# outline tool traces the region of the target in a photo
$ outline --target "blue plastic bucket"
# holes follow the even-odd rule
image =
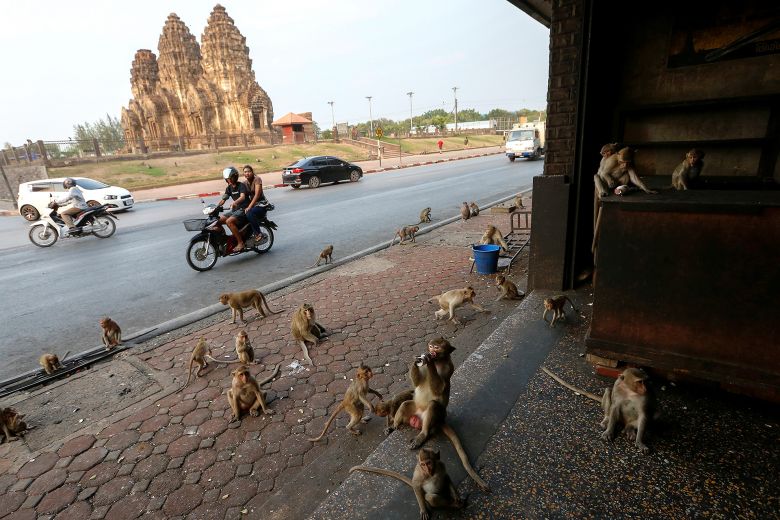
[[[480,274],[492,274],[497,272],[497,268],[500,246],[496,245],[473,245],[472,248],[477,271]]]

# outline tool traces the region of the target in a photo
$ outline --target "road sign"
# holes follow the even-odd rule
[[[377,127],[375,131],[375,134],[377,138],[382,138],[383,134],[383,131],[381,127]]]

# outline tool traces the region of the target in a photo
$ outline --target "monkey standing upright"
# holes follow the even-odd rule
[[[392,477],[411,487],[417,500],[420,511],[420,519],[425,520],[429,519],[428,507],[462,509],[466,503],[461,499],[446,470],[445,465],[441,462],[439,452],[428,448],[423,448],[417,454],[418,461],[414,471],[412,479],[393,471],[369,466],[356,466],[351,468],[349,472],[362,471]]]
[[[219,301],[224,305],[228,305],[232,311],[232,324],[236,324],[236,316],[238,315],[242,322],[246,323],[243,314],[243,308],[254,307],[263,318],[269,315],[281,313],[283,311],[273,311],[270,307],[263,293],[257,290],[248,290],[240,292],[224,293],[219,296]],[[268,312],[268,315],[263,308],[263,303]]]
[[[117,323],[108,317],[103,317],[99,323],[102,330],[101,337],[107,351],[121,344],[121,330]]]
[[[359,435],[362,433],[354,427],[359,423],[369,421],[369,417],[363,418],[364,408],[368,407],[373,414],[374,406],[368,399],[368,393],[373,393],[381,399],[381,394],[369,387],[369,382],[373,375],[371,368],[362,365],[356,369],[355,377],[348,388],[342,401],[333,412],[325,424],[321,433],[318,437],[307,439],[312,442],[318,441],[324,436],[335,417],[342,411],[346,411],[350,416],[350,421],[346,427],[348,431],[354,435]]]
[[[565,319],[566,317],[564,310],[565,303],[568,301],[575,313],[578,312],[572,301],[566,295],[559,295],[552,298],[546,298],[543,303],[544,307],[543,317],[544,321],[548,321],[546,317],[548,312],[552,310],[552,319],[550,323],[550,327],[553,327],[556,320],[559,319]]]
[[[610,441],[614,439],[618,424],[624,426],[628,439],[635,442],[635,446],[645,453],[649,452],[648,446],[644,443],[644,439],[649,421],[654,417],[655,409],[655,396],[649,384],[649,377],[644,370],[636,368],[628,368],[617,378],[612,388],[606,388],[602,398],[602,408],[604,412],[604,417],[600,426],[605,429],[601,436],[603,440]]]
[[[242,366],[236,369],[232,373],[231,389],[228,389],[227,396],[232,412],[230,422],[239,421],[244,412],[249,411],[250,415],[254,417],[259,415],[258,408],[261,408],[264,414],[274,414],[274,411],[268,408],[265,399],[265,392],[260,389],[260,386],[271,381],[279,372],[279,364],[277,364],[271,375],[262,381],[258,382],[252,375],[246,366]]]

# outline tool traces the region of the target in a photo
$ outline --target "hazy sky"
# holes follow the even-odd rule
[[[365,97],[370,95],[373,118],[405,119],[410,114],[408,91],[413,91],[413,110],[416,115],[435,108],[453,109],[453,86],[457,86],[459,109],[472,108],[484,113],[495,107],[513,110],[523,108],[544,109],[546,102],[549,30],[504,0],[397,0],[390,2],[358,0],[254,0],[223,0],[222,4],[246,39],[257,80],[272,99],[275,119],[289,112],[311,112],[321,128],[331,127],[331,110],[328,101],[334,101],[335,121],[355,123],[369,120],[369,105]],[[22,144],[27,139],[57,140],[71,138],[74,123],[94,121],[108,114],[118,117],[130,98],[130,68],[136,49],[147,48],[158,54],[157,43],[168,14],[175,11],[199,41],[216,0],[142,0],[119,2],[102,0],[40,1],[0,0],[0,143]]]

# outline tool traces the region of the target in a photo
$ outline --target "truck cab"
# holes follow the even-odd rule
[[[532,160],[540,158],[544,153],[544,122],[538,122],[534,123],[526,123],[522,125],[515,125],[512,130],[508,131],[506,139],[505,153],[511,162],[520,157]]]

